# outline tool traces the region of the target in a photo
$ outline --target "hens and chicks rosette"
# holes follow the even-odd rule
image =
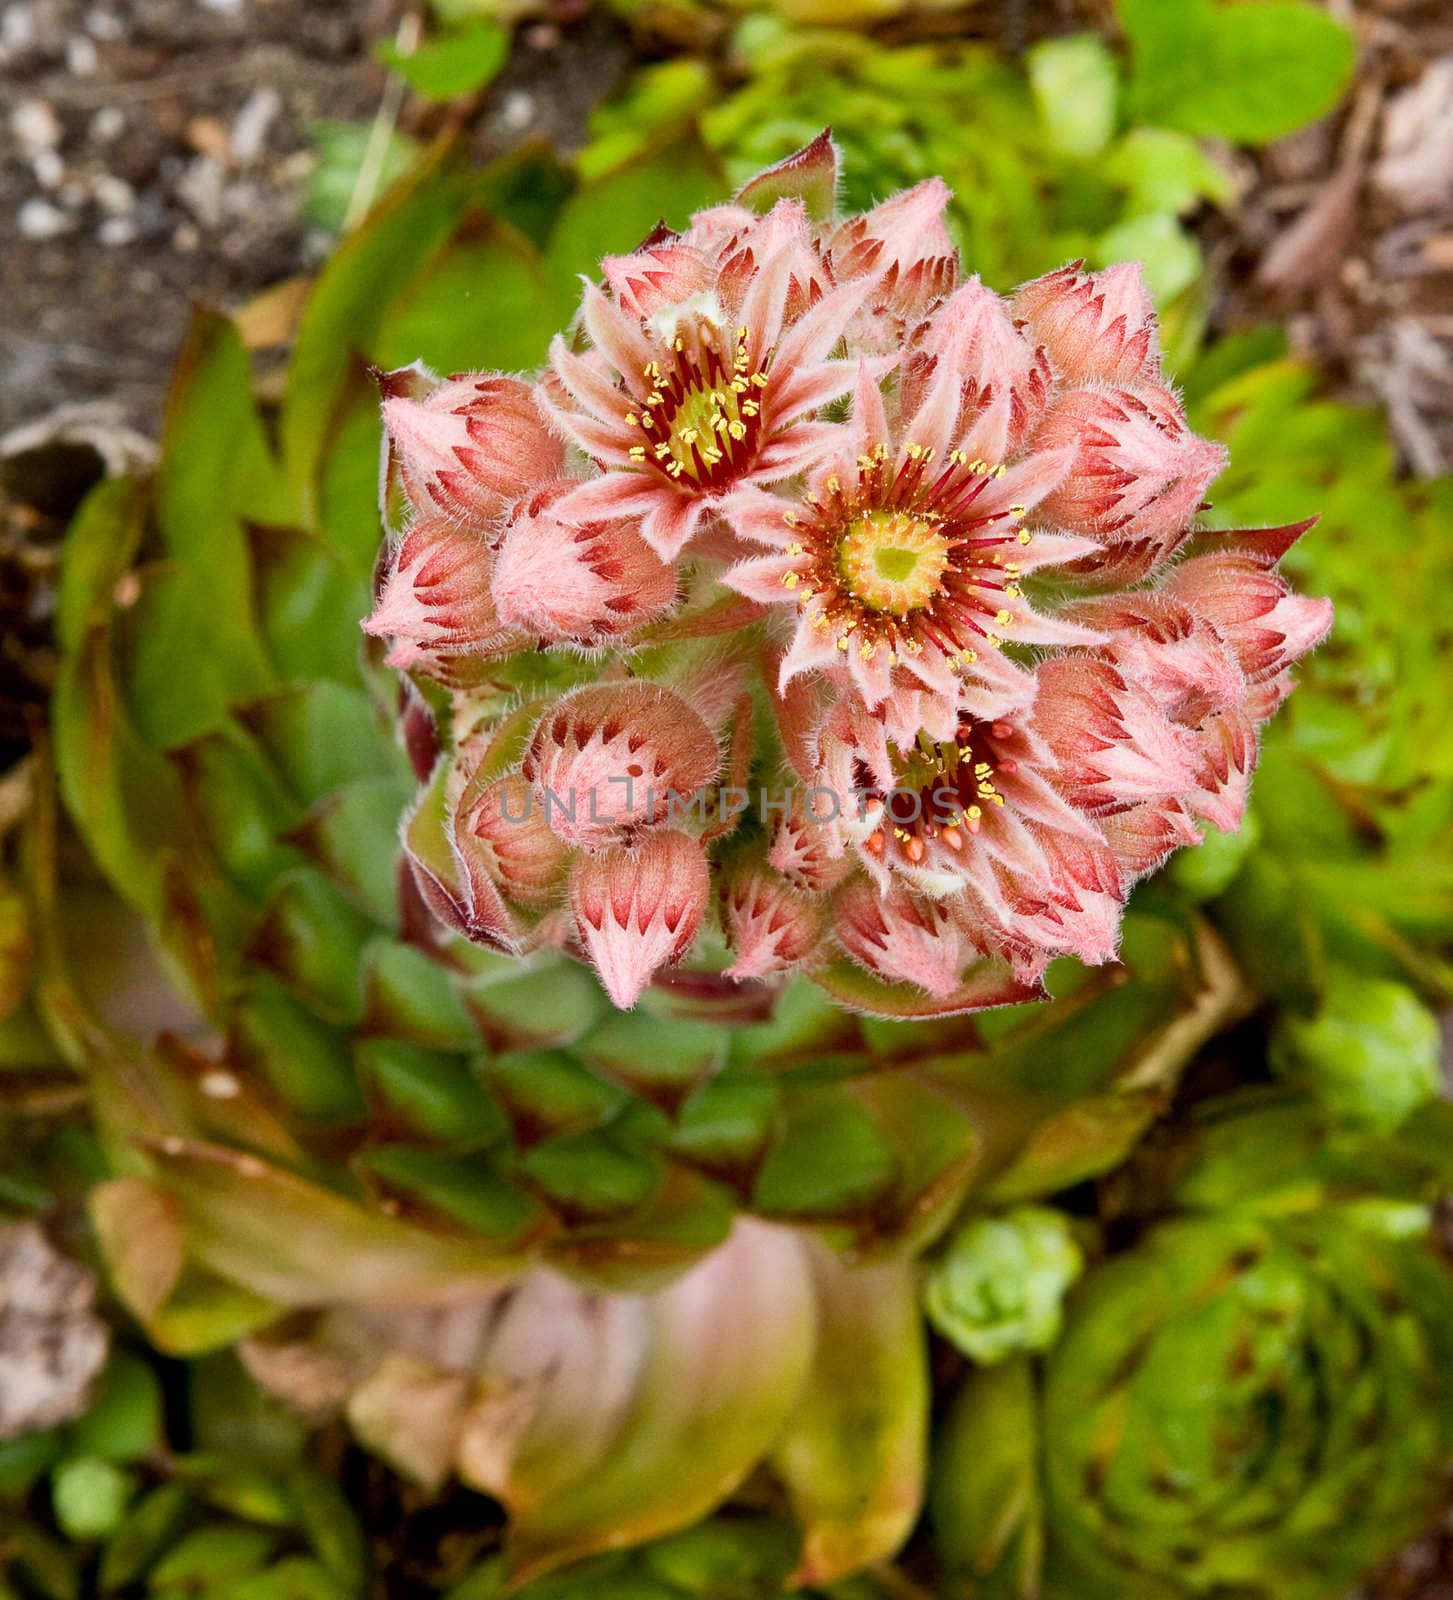
[[[607,259],[539,378],[466,373],[438,382],[414,367],[384,376],[386,547],[370,632],[393,641],[387,660],[410,678],[403,723],[425,791],[403,834],[420,893],[447,926],[486,946],[521,954],[546,944],[584,951],[618,1007],[697,947],[715,905],[730,957],[718,985],[804,971],[854,1008],[898,1016],[941,1015],[1035,996],[1051,958],[1113,959],[1127,889],[1202,829],[1238,827],[1263,723],[1290,691],[1290,666],[1330,628],[1331,604],[1294,595],[1276,563],[1307,525],[1204,534],[1193,526],[1225,453],[1191,431],[1160,362],[1155,314],[1136,265],[1054,271],[1003,299],[964,271],[942,222],[948,190],[931,180],[845,221],[833,216],[837,157],[827,134],[676,234],[662,226],[631,255]]]

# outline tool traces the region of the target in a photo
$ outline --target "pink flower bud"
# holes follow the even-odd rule
[[[1255,721],[1240,707],[1231,707],[1207,719],[1197,731],[1198,757],[1195,788],[1188,800],[1191,811],[1223,832],[1234,832],[1241,824],[1258,751]]]
[[[676,830],[664,829],[650,834],[638,849],[619,847],[597,854],[583,854],[577,859],[570,881],[570,902],[579,936],[614,1004],[623,1009],[632,1007],[658,968],[678,962],[694,943],[704,918],[710,890],[706,857],[699,842]]]
[[[1128,876],[1134,878],[1155,871],[1175,850],[1201,842],[1201,833],[1179,800],[1160,804],[1145,802],[1103,819],[1102,832]]]
[[[594,523],[579,527],[559,522],[550,507],[570,486],[564,484],[539,492],[523,505],[503,536],[494,565],[492,590],[500,618],[546,640],[595,644],[632,631],[669,608],[676,596],[677,574],[645,544],[634,524],[624,521]]]
[[[561,896],[571,851],[546,822],[543,808],[531,785],[518,773],[496,779],[473,800],[459,820],[456,837],[460,850],[469,855],[477,854],[480,866],[510,899],[530,908],[549,905]]]
[[[529,645],[529,636],[501,622],[490,589],[491,552],[481,535],[455,527],[440,516],[420,520],[406,531],[390,555],[375,610],[363,624],[365,632],[399,641],[388,662],[397,667],[417,666],[428,672],[431,658],[467,653],[475,658],[498,658]]]
[[[1095,379],[1119,385],[1159,375],[1159,353],[1154,308],[1138,263],[1122,263],[1099,272],[1084,273],[1076,263],[1023,284],[1012,299],[1012,314],[1026,324],[1031,337],[1043,345],[1062,377],[1073,382]]]
[[[790,810],[774,815],[768,863],[792,886],[808,894],[821,894],[835,887],[851,871],[851,862],[843,849],[839,832],[828,814],[819,816],[812,813],[805,799],[795,797]]]
[[[1110,661],[1066,656],[1045,662],[1039,671],[1034,720],[1057,761],[1057,785],[1076,806],[1091,814],[1110,814],[1143,800],[1166,800],[1193,788],[1197,754],[1191,734],[1167,718],[1148,691],[1130,680]]]
[[[1082,569],[1125,582],[1144,575],[1182,543],[1209,485],[1226,463],[1225,448],[1191,433],[1172,392],[1160,384],[1129,389],[1082,388],[1064,391],[1051,404],[1034,440],[1039,449],[1076,443],[1078,450],[1070,471],[1040,505],[1040,516],[1096,538],[1104,548],[1104,556],[1088,558]]]
[[[688,815],[694,796],[717,778],[721,760],[717,739],[703,718],[681,697],[663,686],[632,680],[591,685],[571,692],[540,720],[522,763],[522,772],[534,787],[545,821],[558,837],[572,845],[599,848],[619,840],[631,829],[657,826]]]
[[[517,379],[489,374],[465,374],[448,379],[421,401],[394,394],[383,400],[383,416],[406,492],[420,514],[434,513],[474,527],[493,525],[513,503],[538,484],[560,476],[564,461],[563,443],[551,433],[534,400],[531,386]]]
[[[855,327],[860,337],[873,338],[868,330],[873,319],[891,318],[903,322],[923,315],[938,301],[953,290],[960,270],[957,251],[943,219],[951,194],[941,179],[931,178],[842,224],[828,241],[827,254],[838,282],[871,275],[876,281],[871,300]]]
[[[882,895],[867,878],[860,876],[849,881],[833,898],[833,923],[836,936],[850,957],[870,973],[888,982],[907,982],[941,999],[956,990],[965,967],[978,953],[946,903],[929,900],[897,887]]]
[[[1241,701],[1247,685],[1233,651],[1213,626],[1184,603],[1167,594],[1138,590],[1086,602],[1071,609],[1074,619],[1107,636],[1103,654],[1128,677],[1147,689],[1156,703],[1171,720],[1193,726],[1212,713]]]
[[[722,916],[727,938],[736,958],[726,975],[739,979],[759,978],[775,972],[790,971],[810,963],[823,939],[825,920],[823,907],[799,892],[762,861],[741,861],[730,874],[722,888]]]
[[[1186,603],[1215,627],[1234,651],[1249,682],[1258,683],[1277,676],[1318,643],[1328,632],[1333,618],[1330,601],[1294,595],[1287,581],[1258,555],[1235,547],[1193,557],[1174,569],[1163,586],[1165,592]]]
[[[935,386],[951,374],[958,387],[958,413],[948,434],[966,454],[992,462],[1002,462],[1018,452],[1040,423],[1050,394],[1052,378],[1046,351],[1025,339],[1010,317],[1004,302],[975,277],[960,287],[924,325],[902,367],[900,406],[905,416],[914,416]]]

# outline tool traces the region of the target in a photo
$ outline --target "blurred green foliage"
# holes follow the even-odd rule
[[[1448,1184],[1449,1107],[1440,1104],[1400,1144],[1333,1136],[1307,1101],[1251,1096],[1211,1105],[1159,1153],[1162,1175],[1145,1166],[1135,1203],[1151,1224],[1133,1245],[1096,1266],[1069,1298],[1065,1336],[1036,1366],[1028,1357],[970,1374],[944,1420],[933,1484],[935,1533],[953,1580],[948,1591],[986,1600],[1165,1600],[1235,1594],[1251,1600],[1334,1600],[1429,1518],[1440,1496],[1439,1472],[1453,1446],[1453,1392],[1446,1381],[1453,1324],[1453,1275],[1429,1247],[1427,1199]]]
[[[1260,144],[1291,133],[1332,109],[1350,82],[1357,50],[1353,36],[1332,14],[1307,0],[1255,0],[1247,5],[1216,0],[1117,0],[1117,11],[1131,49],[1130,109],[1135,119],[1241,143]]]
[[[337,1484],[307,1461],[304,1426],[260,1394],[232,1356],[194,1363],[164,1418],[161,1379],[152,1358],[123,1349],[114,1353],[88,1413],[75,1423],[0,1445],[0,1595],[36,1600],[78,1600],[91,1593],[164,1600],[363,1600],[369,1589],[369,1557],[361,1521]],[[52,1518],[63,1539],[42,1531]]]
[[[1317,524],[1285,561],[1301,589],[1332,596],[1338,617],[1330,640],[1301,667],[1298,690],[1265,734],[1248,829],[1239,841],[1214,840],[1171,865],[1170,881],[1211,898],[1220,927],[1247,953],[1247,970],[1267,995],[1310,1016],[1346,970],[1408,983],[1435,1001],[1453,992],[1453,724],[1448,715],[1448,672],[1453,630],[1444,609],[1427,601],[1453,586],[1453,480],[1413,481],[1397,475],[1391,438],[1377,412],[1321,397],[1314,372],[1281,356],[1281,337],[1270,329],[1213,345],[1186,376],[1193,424],[1227,441],[1232,463],[1212,490],[1211,526],[1273,524],[1321,513]]]
[[[1020,66],[982,45],[948,42],[885,49],[871,39],[843,31],[796,32],[764,22],[737,35],[745,82],[725,90],[705,62],[688,57],[641,69],[621,95],[599,108],[591,121],[595,137],[580,157],[581,172],[593,178],[695,117],[734,183],[793,152],[829,124],[844,151],[844,206],[854,211],[928,176],[943,176],[955,194],[947,217],[969,269],[1000,290],[1080,256],[1097,266],[1132,256],[1144,260],[1152,288],[1167,303],[1194,285],[1200,270],[1200,250],[1180,220],[1206,201],[1225,202],[1232,194],[1231,178],[1190,135],[1165,127],[1130,126],[1124,122],[1122,67],[1099,35],[1081,34],[1037,45]]]

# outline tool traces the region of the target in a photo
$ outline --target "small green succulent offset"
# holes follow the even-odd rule
[[[924,1302],[933,1327],[965,1354],[982,1365],[991,1365],[1018,1351],[1047,1349],[1060,1334],[1064,1294],[1083,1269],[1083,1255],[1066,1214],[1043,1207],[1021,1207],[1001,1215],[974,1218],[957,1230],[928,1275]]]

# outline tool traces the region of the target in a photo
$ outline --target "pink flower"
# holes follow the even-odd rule
[[[725,574],[725,583],[764,605],[792,608],[796,620],[778,678],[782,689],[801,674],[821,673],[839,681],[872,710],[884,704],[911,741],[921,724],[920,692],[928,691],[932,726],[948,737],[962,696],[987,713],[1023,699],[1027,676],[999,654],[1006,640],[1027,644],[1066,644],[1085,641],[1088,631],[1033,612],[1019,582],[1028,571],[1073,561],[1093,548],[1087,541],[1030,533],[1024,519],[1069,470],[1073,446],[1039,452],[1010,467],[971,458],[958,445],[962,415],[959,374],[949,371],[931,386],[911,418],[890,422],[878,380],[865,362],[860,366],[851,419],[839,427],[837,444],[794,497],[745,486],[726,498],[722,513],[742,540],[770,547],[772,553],[740,561]]]
[[[414,397],[415,376],[389,375],[389,506],[409,500],[415,519],[388,545],[370,631],[394,641],[389,660],[414,680],[403,723],[425,792],[403,835],[419,897],[450,932],[516,954],[553,944],[590,959],[614,1003],[627,1007],[705,934],[715,978],[770,985],[802,972],[844,1003],[894,1016],[942,1015],[1035,996],[1050,959],[1112,960],[1130,887],[1209,824],[1238,826],[1258,753],[1259,728],[1291,690],[1290,667],[1327,632],[1331,607],[1296,595],[1276,564],[1307,526],[1214,533],[1195,526],[1225,452],[1192,432],[1160,368],[1155,317],[1136,266],[1053,272],[1005,301],[962,272],[942,225],[946,190],[931,181],[857,218],[835,219],[836,157],[825,135],[677,233],[661,229],[584,290],[579,325],[535,384],[481,374]]]
[[[673,561],[733,485],[782,481],[809,464],[831,430],[812,416],[850,387],[853,365],[828,358],[876,281],[869,275],[834,285],[816,250],[801,203],[783,199],[762,219],[733,207],[703,214],[686,233],[608,265],[609,290],[587,287],[581,311],[589,349],[578,355],[559,337],[552,348],[547,404],[561,432],[602,470],[556,506],[558,516],[584,524],[622,518],[638,519],[642,535],[663,560]]]

